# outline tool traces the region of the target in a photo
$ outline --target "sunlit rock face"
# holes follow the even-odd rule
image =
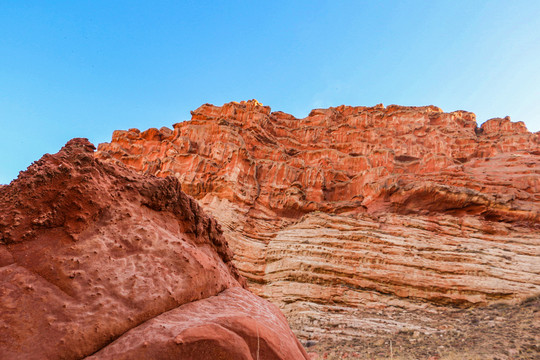
[[[245,282],[231,262],[232,254],[216,221],[204,213],[195,200],[182,192],[176,179],[141,175],[120,164],[107,164],[94,157],[94,146],[85,139],[73,139],[56,154],[43,156],[9,185],[0,189],[0,359],[79,359],[90,356],[94,359],[180,359],[202,360],[223,358],[246,359],[307,359],[307,355],[290,329],[285,318],[276,306],[246,290]]]
[[[215,106],[207,104],[192,112],[192,120],[175,124],[174,129],[114,131],[112,142],[98,145],[97,158],[111,162],[122,162],[144,173],[178,178],[184,192],[191,195],[218,220],[234,253],[234,263],[256,293],[268,298],[284,311],[297,334],[304,336],[350,336],[375,326],[357,315],[358,309],[398,307],[413,308],[483,305],[500,301],[512,302],[540,292],[540,139],[538,133],[529,133],[522,122],[512,123],[509,118],[489,120],[478,128],[474,114],[464,111],[445,113],[435,106],[417,107],[390,106],[358,107],[345,106],[313,110],[306,118],[300,119],[252,101]]]

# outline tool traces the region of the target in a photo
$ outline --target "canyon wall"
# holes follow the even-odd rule
[[[342,106],[335,108],[313,110],[307,117],[300,119],[252,101],[215,106],[206,104],[192,112],[192,120],[175,124],[173,128],[115,131],[111,142],[99,145],[96,158],[113,163],[121,162],[143,173],[178,179],[181,187],[218,220],[234,253],[233,262],[255,292],[276,304],[283,310],[296,333],[303,337],[351,337],[383,327],[401,327],[399,323],[381,323],[379,319],[367,319],[358,312],[362,309],[422,309],[441,306],[464,307],[503,302],[515,302],[540,293],[540,138],[538,133],[529,133],[522,122],[512,123],[509,118],[488,120],[478,128],[474,114],[464,111],[446,113],[434,106],[418,107],[389,106],[359,107]]]

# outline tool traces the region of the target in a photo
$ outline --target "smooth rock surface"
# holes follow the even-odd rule
[[[284,317],[275,306],[244,289],[237,287],[226,290],[216,296],[183,305],[146,322],[138,327],[129,331],[113,343],[88,359],[197,359],[201,360],[218,359],[244,360],[265,359],[281,359],[288,360],[305,359],[307,355],[299,343],[295,344],[289,340],[294,337]]]

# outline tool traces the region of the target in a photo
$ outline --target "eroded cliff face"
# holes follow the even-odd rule
[[[98,145],[97,158],[113,162],[122,162],[144,173],[176,177],[184,190],[217,218],[234,253],[233,261],[257,293],[266,297],[283,309],[296,332],[303,336],[350,336],[379,327],[357,314],[358,309],[405,308],[412,309],[435,305],[463,306],[483,305],[499,301],[517,301],[540,292],[540,141],[538,133],[529,133],[522,122],[512,123],[509,118],[489,120],[478,128],[473,113],[462,111],[447,113],[433,106],[421,107],[384,106],[317,109],[301,120],[281,112],[271,112],[270,108],[254,100],[217,106],[207,104],[192,112],[192,120],[173,125],[175,129],[114,131],[111,143]]]
[[[195,200],[183,193],[176,179],[140,175],[122,165],[106,164],[94,157],[94,146],[85,139],[73,139],[57,154],[44,156],[9,185],[0,189],[0,359],[77,359],[92,355],[92,359],[170,359],[208,359],[226,355],[241,359],[302,359],[308,356],[294,336],[278,308],[245,290],[245,282],[231,262],[232,254],[216,221],[205,214]]]

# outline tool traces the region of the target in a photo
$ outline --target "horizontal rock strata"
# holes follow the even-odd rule
[[[111,162],[122,162],[144,173],[176,177],[185,192],[191,195],[220,222],[234,254],[233,261],[255,291],[282,307],[296,331],[306,337],[327,334],[355,334],[353,315],[359,306],[378,308],[393,306],[415,308],[434,305],[453,306],[483,305],[500,301],[515,302],[540,292],[540,141],[538,133],[529,133],[522,122],[512,123],[509,118],[488,120],[478,128],[474,114],[463,111],[446,113],[434,106],[419,107],[387,106],[315,109],[303,120],[281,112],[274,112],[254,100],[217,106],[207,104],[194,111],[190,121],[175,124],[173,128],[115,131],[111,143],[98,145],[97,158]]]

